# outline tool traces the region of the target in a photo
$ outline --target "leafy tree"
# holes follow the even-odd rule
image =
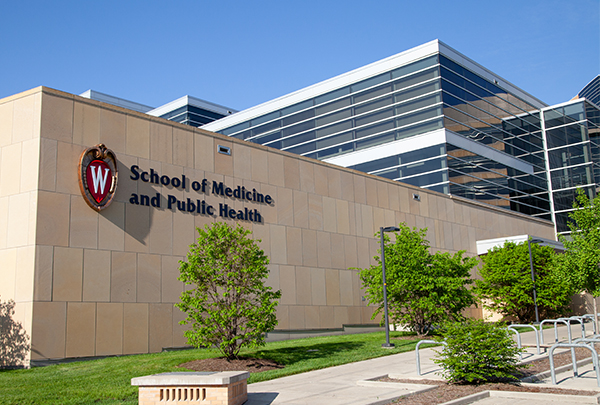
[[[474,303],[473,297],[467,286],[471,284],[470,271],[477,263],[477,258],[463,257],[464,250],[453,255],[438,252],[432,255],[429,250],[429,242],[424,238],[428,229],[409,228],[405,223],[399,224],[400,232],[396,232],[395,242],[391,243],[389,236],[384,234],[384,243],[388,304],[388,311],[392,322],[407,326],[416,332],[420,336],[426,335],[431,329],[433,325],[437,325],[449,320],[457,320],[462,319],[461,311]],[[379,305],[373,315],[373,320],[383,309],[383,291],[380,255],[375,257],[376,264],[360,271],[360,277],[369,302]]]
[[[564,279],[572,283],[578,291],[584,291],[594,296],[593,303],[596,324],[598,324],[598,311],[596,299],[600,294],[600,195],[596,196],[592,201],[586,196],[583,190],[579,189],[573,207],[577,209],[569,214],[571,220],[568,225],[571,231],[570,235],[566,237],[559,235],[560,240],[566,248],[565,254],[560,256],[558,262],[558,268]]]
[[[264,334],[273,329],[277,324],[275,308],[282,293],[264,285],[268,272],[267,266],[269,259],[258,246],[256,241],[249,238],[250,232],[239,225],[232,227],[224,223],[215,223],[202,229],[197,228],[199,235],[196,244],[191,245],[186,261],[180,261],[180,280],[195,287],[181,294],[181,302],[175,305],[187,314],[187,318],[180,324],[191,324],[192,328],[184,333],[190,344],[196,347],[207,347],[216,346],[230,360],[236,358],[242,347],[256,347],[264,345]]]
[[[30,349],[29,341],[29,337],[23,328],[21,323],[14,320],[15,304],[14,300],[10,300],[5,302],[0,301],[0,368],[13,367],[17,367],[23,365],[28,353]]]
[[[495,247],[481,258],[483,265],[480,270],[481,279],[475,281],[475,287],[474,291],[485,307],[495,311],[505,316],[516,318],[520,323],[528,323],[536,321],[528,244],[525,242],[517,244],[513,242],[507,242],[501,247]],[[556,255],[553,248],[532,243],[531,248],[535,279],[536,293],[540,319],[549,318],[564,314],[568,309],[574,291],[571,284],[555,270],[554,262]]]
[[[518,348],[506,329],[491,323],[486,323],[482,320],[474,320],[470,319],[463,322],[451,323],[444,326],[440,332],[447,344],[437,355],[433,362],[442,366],[443,376],[453,383],[478,383],[518,379],[515,375],[519,368],[518,364],[519,360],[517,355],[524,350]]]

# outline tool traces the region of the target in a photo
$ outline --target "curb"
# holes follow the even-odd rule
[[[546,403],[556,402],[560,404],[596,404],[600,403],[600,394],[587,396],[577,395],[552,394],[542,393],[521,392],[509,391],[493,391],[489,390],[446,402],[440,405],[464,405],[471,404],[482,399],[494,397],[495,398],[513,399],[534,400],[543,401]]]

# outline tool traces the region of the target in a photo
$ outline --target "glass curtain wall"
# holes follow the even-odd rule
[[[542,132],[539,113],[534,107],[496,85],[445,57],[440,55],[440,70],[444,117],[444,127],[467,138],[528,162],[534,167],[534,174],[528,174],[494,161],[456,147],[448,147],[448,158],[450,194],[459,195],[534,216],[550,219],[550,204],[547,184]]]
[[[558,233],[568,233],[568,215],[573,209],[573,203],[577,194],[577,189],[582,189],[590,199],[595,197],[600,181],[600,112],[596,106],[582,100],[558,107],[543,110],[549,170],[554,209],[555,222]]]
[[[351,166],[351,168],[445,193],[459,195],[519,212],[550,219],[550,205],[539,111],[519,98],[440,54],[437,54],[395,69],[222,130],[222,134],[265,145],[321,160],[433,131],[443,127],[467,138],[523,160],[534,166],[534,173],[525,173],[447,144],[422,149]]]
[[[442,127],[442,115],[438,60],[436,55],[307,100],[220,131],[223,134],[318,159],[324,159],[338,155],[364,149],[399,139],[431,131]]]
[[[164,118],[169,120],[188,125],[198,127],[221,118],[225,117],[225,115],[194,106],[190,105],[187,105],[160,116],[160,118]]]

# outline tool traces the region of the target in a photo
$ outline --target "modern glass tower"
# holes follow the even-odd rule
[[[545,104],[444,44],[436,40],[391,57],[208,124],[202,128],[254,142],[448,194],[458,195],[500,207],[551,220],[551,211],[540,109],[545,108]]]
[[[600,185],[600,108],[585,99],[576,99],[569,102],[542,109],[544,134],[550,182],[549,187],[551,192],[555,226],[559,233],[568,232],[568,215],[573,209],[573,202],[577,193],[577,188],[582,189],[589,198],[594,198]]]

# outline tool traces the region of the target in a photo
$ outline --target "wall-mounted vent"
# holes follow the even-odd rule
[[[419,194],[414,194],[413,192],[412,196],[413,200],[420,201],[421,199],[421,198]]]
[[[226,146],[218,145],[217,149],[218,151],[218,153],[224,154],[230,156],[231,156],[231,148]]]

